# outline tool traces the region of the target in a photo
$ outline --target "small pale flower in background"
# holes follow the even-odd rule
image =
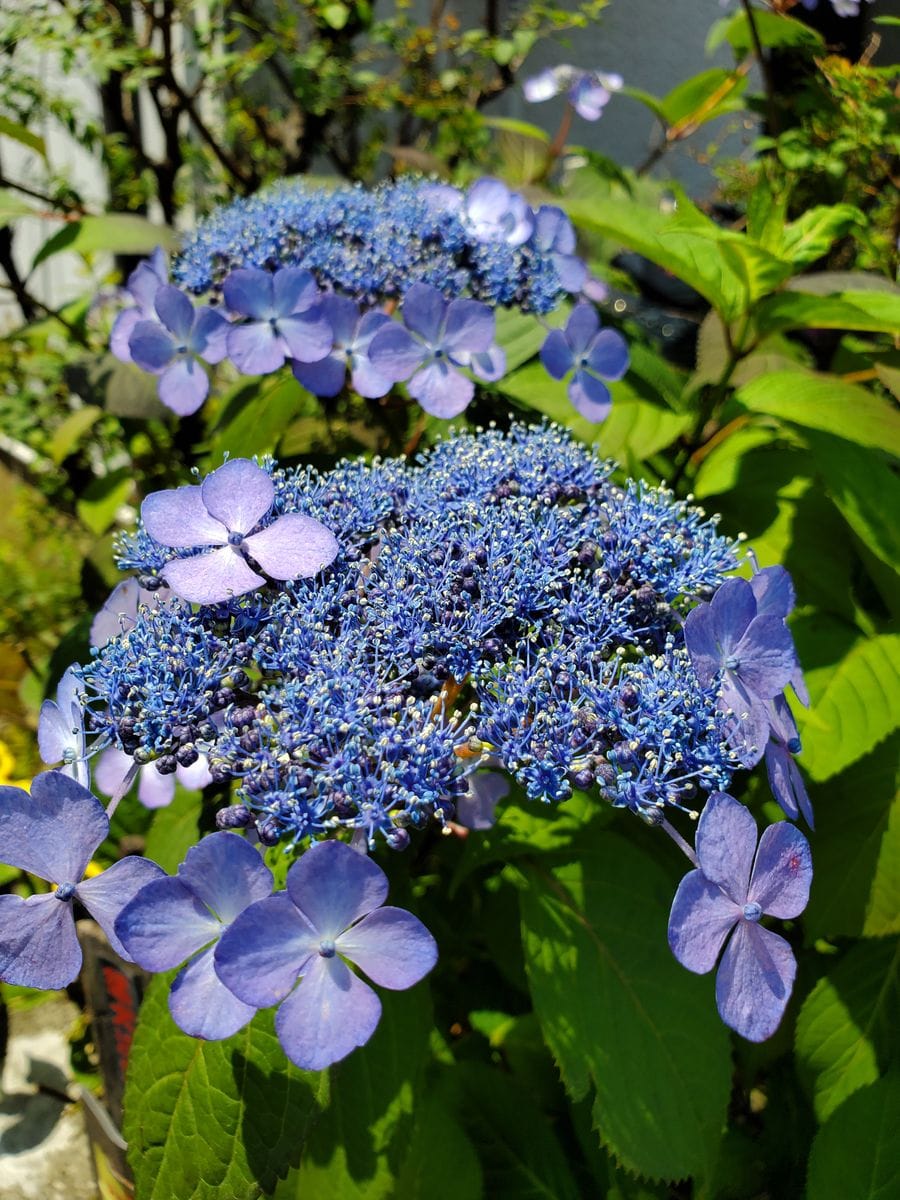
[[[618,74],[580,69],[568,64],[560,64],[544,70],[524,81],[523,90],[526,100],[532,103],[543,102],[563,93],[576,112],[584,119],[590,121],[598,120],[614,92],[621,91],[624,79]]]

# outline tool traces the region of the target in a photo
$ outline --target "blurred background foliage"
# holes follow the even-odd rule
[[[550,888],[535,875],[502,866],[535,849],[604,854],[572,804],[560,814],[509,809],[478,850],[457,847],[457,920],[450,922],[430,875],[406,882],[445,951],[436,992],[452,1044],[421,1042],[422,1062],[400,1064],[387,1034],[355,1058],[354,1079],[376,1097],[423,1096],[403,1152],[387,1137],[372,1189],[345,1193],[440,1197],[436,1174],[448,1151],[428,1133],[438,1123],[454,1150],[455,1200],[478,1196],[736,1197],[886,1198],[900,1168],[874,1117],[899,1111],[896,1019],[900,965],[900,803],[897,799],[900,569],[900,363],[898,71],[879,45],[891,22],[878,3],[839,25],[824,0],[813,14],[787,2],[726,12],[711,3],[709,48],[728,45],[734,64],[703,71],[662,96],[625,88],[657,118],[659,137],[638,170],[627,170],[592,150],[531,123],[491,115],[489,101],[512,87],[537,40],[574,35],[606,6],[485,3],[478,24],[465,23],[453,4],[375,6],[339,1],[75,3],[25,0],[0,18],[0,268],[18,313],[0,340],[0,729],[7,778],[37,769],[33,735],[39,703],[69,663],[86,655],[88,621],[116,580],[111,540],[133,522],[141,496],[233,455],[268,453],[327,466],[342,455],[413,452],[447,428],[395,396],[373,405],[349,394],[316,400],[290,378],[242,379],[219,367],[209,403],[181,423],[157,403],[152,379],[106,353],[117,286],[130,264],[225,199],[299,172],[371,182],[393,172],[426,171],[461,183],[487,171],[570,213],[591,268],[610,285],[603,320],[625,331],[633,358],[604,426],[583,422],[535,358],[545,331],[534,319],[503,313],[497,327],[511,369],[499,384],[483,387],[460,424],[549,415],[620,463],[623,472],[694,494],[730,534],[744,533],[763,566],[784,562],[795,578],[799,603],[792,625],[814,703],[802,720],[803,765],[817,815],[811,907],[790,936],[801,953],[798,986],[782,1030],[767,1045],[736,1044],[682,1085],[681,1105],[714,1093],[720,1107],[680,1156],[663,1148],[680,1135],[667,1112],[635,1114],[630,1137],[592,1134],[591,1085],[567,1098],[548,1050],[579,999],[562,986],[528,999],[535,947],[509,945],[516,913],[553,912]],[[668,178],[666,153],[691,138],[697,146],[720,117],[759,126],[741,159],[714,159],[718,189],[693,200]],[[116,835],[147,838],[172,864],[210,818],[199,797],[180,793],[174,806]],[[57,310],[31,286],[36,268],[66,250],[80,254],[103,286]],[[103,202],[80,194],[43,140],[50,119],[97,154]],[[648,1079],[659,1070],[657,1031],[617,1029]],[[652,889],[672,867],[631,823],[649,865],[632,864],[634,885]],[[597,1103],[615,1106],[635,1083],[612,1054]],[[48,234],[26,270],[14,250],[24,224],[41,219]],[[99,118],[67,95],[68,72],[95,81]],[[148,1039],[132,1094],[136,1123],[155,1068]],[[326,1119],[314,1157],[340,1174]],[[777,810],[754,776],[745,797],[772,818]],[[651,972],[640,997],[651,1009],[666,1003]],[[27,175],[7,169],[11,146],[30,155]],[[615,931],[596,907],[587,918],[615,946]],[[584,1055],[610,1055],[601,1029]],[[395,1016],[417,1029],[424,1019],[398,1004]],[[210,1073],[223,1088],[221,1064],[210,1049]]]

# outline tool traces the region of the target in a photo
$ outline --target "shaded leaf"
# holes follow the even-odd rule
[[[810,1082],[817,1118],[823,1122],[855,1091],[877,1080],[891,1062],[895,1044],[894,1025],[900,1006],[900,940],[885,939],[856,944],[818,983],[806,999],[798,1015],[796,1031],[796,1051],[802,1069]]]
[[[130,500],[134,492],[135,484],[133,470],[129,467],[123,467],[92,481],[85,490],[76,505],[77,514],[82,523],[95,535],[101,536],[115,523],[119,509]]]
[[[39,249],[32,263],[32,270],[56,254],[66,251],[87,255],[94,253],[148,254],[158,246],[171,250],[177,249],[177,235],[168,227],[155,224],[142,217],[130,214],[105,214],[101,216],[87,216],[68,222]]]
[[[671,956],[664,932],[673,885],[665,872],[647,856],[613,833],[588,829],[579,840],[579,852],[561,856],[557,866],[528,868],[520,894],[523,946],[535,1009],[568,1089],[576,1100],[595,1087],[594,1119],[604,1143],[626,1167],[652,1178],[709,1177],[715,1157],[728,1099],[731,1072],[728,1036],[716,1014],[710,982],[684,971]]]
[[[46,160],[47,155],[45,139],[22,124],[0,114],[0,135],[6,136],[38,154]]]
[[[810,1156],[806,1200],[893,1200],[900,1191],[900,1139],[896,1136],[900,1123],[900,1072],[894,1071],[883,1079],[855,1093],[830,1118],[814,1138]]]
[[[93,405],[87,405],[71,413],[55,430],[48,446],[49,455],[57,465],[61,464],[73,451],[102,415],[102,409]]]
[[[176,783],[175,796],[171,804],[154,812],[151,826],[146,839],[144,854],[150,859],[156,862],[168,873],[174,874],[189,848],[197,842],[199,837],[199,823],[202,807],[201,792],[187,790]]]
[[[853,292],[848,291],[838,295],[812,295],[796,290],[785,290],[761,300],[755,311],[754,321],[762,333],[807,328],[825,328],[894,334],[900,325],[900,296],[878,290]],[[803,276],[802,280],[815,279],[815,276]]]

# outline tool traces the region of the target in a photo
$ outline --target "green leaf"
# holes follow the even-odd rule
[[[693,287],[728,321],[743,313],[748,301],[744,283],[729,263],[724,262],[720,251],[717,226],[705,219],[702,226],[693,219],[687,229],[683,215],[683,206],[679,204],[681,215],[673,217],[647,206],[624,202],[612,197],[599,197],[589,203],[561,200],[574,224],[587,231],[600,234],[640,253]],[[697,236],[702,232],[710,236]]]
[[[471,1141],[449,1109],[435,1096],[430,1096],[417,1112],[415,1127],[409,1148],[392,1194],[405,1200],[481,1200],[483,1193],[481,1165]],[[494,1192],[488,1199],[493,1200]]]
[[[45,139],[23,125],[0,114],[0,134],[8,137],[38,154],[46,160],[47,156]]]
[[[148,254],[158,246],[173,251],[178,245],[177,234],[168,227],[155,224],[142,217],[129,214],[106,214],[101,216],[87,216],[68,222],[39,249],[32,264],[32,270],[51,257],[63,251],[75,252],[85,256],[95,253]]]
[[[87,405],[71,413],[55,430],[48,446],[49,455],[58,466],[68,457],[103,414],[102,409],[93,405]]]
[[[754,24],[761,43],[766,48],[801,47],[816,49],[824,46],[824,40],[821,34],[804,23],[787,16],[754,7],[753,14]],[[753,36],[746,13],[739,10],[727,23],[719,40],[727,40],[739,57],[744,57],[755,50]],[[708,41],[707,50],[711,48]]]
[[[805,266],[815,261],[828,251],[835,240],[844,236],[857,224],[865,220],[864,216],[858,208],[848,204],[839,204],[831,206],[816,206],[807,210],[797,219],[784,228],[780,245],[777,249],[796,266]]]
[[[736,402],[749,411],[766,414],[803,427],[832,434],[859,445],[883,449],[900,455],[900,415],[892,406],[862,387],[847,383],[836,377],[795,371],[781,371],[770,375],[757,377],[740,387],[736,393]]]
[[[900,940],[880,939],[856,945],[820,980],[804,1002],[797,1019],[796,1048],[802,1071],[809,1079],[817,1118],[822,1123],[854,1092],[878,1079],[892,1061],[895,1019],[900,1007]]]
[[[646,91],[632,86],[626,85],[621,90],[622,94],[636,100],[647,107],[661,121],[666,122],[663,100]]]
[[[170,975],[153,979],[144,998],[131,1051],[126,1085],[124,1133],[136,1182],[136,1200],[212,1200],[276,1195],[281,1200],[326,1196],[331,1200],[372,1200],[392,1196],[395,1176],[408,1152],[414,1100],[427,1051],[428,1005],[423,988],[385,996],[382,1022],[370,1043],[330,1070],[317,1073],[300,1071],[286,1059],[274,1033],[274,1010],[260,1011],[245,1029],[223,1041],[207,1042],[184,1035],[171,1021],[166,1003]]]
[[[300,413],[319,414],[319,405],[293,377],[280,375],[240,382],[225,395],[223,408],[211,435],[207,462],[210,467],[218,466],[226,453],[243,457],[274,452],[283,433]]]
[[[715,1011],[711,983],[680,969],[667,947],[665,928],[672,884],[661,868],[627,841],[602,830],[587,829],[579,840],[579,852],[560,857],[558,866],[528,868],[520,895],[523,946],[534,1007],[567,1087],[577,1101],[593,1086],[596,1090],[594,1118],[603,1142],[627,1168],[652,1178],[708,1177],[715,1159],[729,1095],[731,1071],[728,1037]]]
[[[816,812],[815,867],[809,906],[804,915],[804,924],[809,937],[864,936],[878,937],[900,932],[900,801],[897,790],[900,738],[895,738],[813,793]]]
[[[246,1028],[225,1041],[207,1042],[184,1035],[173,1023],[167,1009],[168,975],[153,979],[144,997],[130,1054],[126,1084],[124,1134],[129,1146],[128,1157],[135,1179],[137,1200],[210,1200],[218,1196],[250,1197],[268,1193],[300,1158],[313,1121],[328,1104],[328,1076],[302,1072],[287,1062],[274,1034],[273,1011],[259,1012]]]
[[[893,1200],[900,1192],[900,1139],[896,1136],[900,1123],[900,1072],[894,1071],[883,1079],[855,1093],[837,1110],[820,1130],[813,1141],[809,1162],[806,1200]]]
[[[878,455],[828,435],[810,434],[808,439],[826,490],[854,532],[871,552],[896,572],[900,572],[900,531],[897,520],[900,509],[900,479]]]
[[[900,723],[900,714],[896,702],[900,689],[900,634],[885,634],[857,643],[837,666],[823,694],[802,723],[803,752],[801,762],[816,781],[828,779],[865,755],[894,731]]]
[[[486,127],[500,131],[516,134],[528,138],[533,139],[548,145],[551,137],[540,127],[531,123],[513,118],[496,116],[498,117],[483,117],[483,123]]]
[[[169,873],[174,874],[189,848],[197,842],[199,837],[199,820],[202,808],[201,793],[176,786],[176,794],[171,804],[156,811],[145,844],[145,855]]]
[[[746,90],[747,80],[744,74],[718,67],[702,72],[680,83],[659,102],[660,116],[670,126],[689,125],[698,126],[720,115],[743,107],[742,93]]]
[[[757,327],[761,333],[808,328],[823,328],[892,334],[900,327],[900,295],[878,291],[848,291],[838,295],[815,295],[792,289],[762,299],[755,311],[754,318]]]
[[[334,30],[338,31],[344,28],[350,16],[350,10],[346,4],[339,2],[327,4],[320,10],[323,19],[328,26]]]
[[[530,1097],[499,1071],[474,1063],[468,1063],[459,1068],[463,1090],[462,1116],[469,1135],[478,1147],[485,1174],[485,1196],[491,1200],[579,1200],[580,1193],[552,1126]]]
[[[698,500],[728,492],[735,488],[739,481],[744,456],[773,440],[771,430],[755,425],[748,425],[735,431],[717,445],[702,461],[692,483],[691,490]]]
[[[516,310],[500,308],[496,315],[496,343],[505,350],[507,372],[513,372],[536,355],[547,335],[546,329],[534,315],[522,313]]]
[[[115,523],[119,509],[132,498],[135,486],[134,473],[130,467],[123,467],[95,480],[90,483],[76,504],[76,511],[83,525],[98,537],[103,535]]]

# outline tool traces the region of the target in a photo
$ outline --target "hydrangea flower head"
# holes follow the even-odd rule
[[[598,120],[613,93],[622,89],[623,81],[620,75],[594,71],[582,70],[567,64],[561,64],[544,70],[524,81],[523,90],[526,100],[532,103],[543,102],[563,93],[576,112],[585,120],[594,121]]]
[[[82,673],[76,665],[67,669],[60,680],[55,701],[45,701],[41,707],[37,734],[39,751],[42,761],[48,765],[62,763],[61,772],[76,780],[84,789],[90,786],[90,770],[87,762],[83,706],[80,698],[84,688]]]
[[[325,357],[332,348],[332,330],[317,304],[320,295],[315,279],[309,271],[295,268],[284,268],[273,273],[256,268],[234,270],[227,278],[223,288],[225,303],[232,313],[249,318],[246,322],[233,325],[227,334],[227,354],[240,372],[247,374],[266,374],[276,370],[289,358],[304,362],[315,362]]]
[[[677,961],[690,970],[701,975],[712,970],[730,934],[718,971],[716,985],[717,1006],[724,1022],[750,1041],[761,1041],[771,1036],[781,1021],[796,973],[796,962],[788,942],[759,923],[764,914],[787,920],[798,916],[806,906],[812,875],[809,845],[801,833],[786,821],[767,827],[757,845],[757,826],[748,810],[726,793],[716,793],[707,801],[695,835],[698,868],[684,877],[673,901],[669,924],[669,942]]]
[[[409,379],[408,390],[425,411],[435,416],[450,418],[465,410],[474,395],[474,384],[456,368],[461,365],[469,365],[472,357],[490,351],[494,339],[495,321],[494,314],[487,305],[472,300],[460,299],[447,302],[438,290],[426,284],[414,284],[404,299],[402,311],[404,326],[394,322],[376,332],[370,348],[370,358],[376,370],[394,380]]]
[[[435,941],[417,918],[404,910],[383,906],[388,890],[387,877],[372,860],[343,843],[328,840],[312,846],[288,871],[287,891],[248,907],[220,939],[215,955],[216,971],[225,985],[248,1005],[263,1007],[279,1004],[275,1029],[287,1056],[300,1067],[316,1071],[338,1061],[370,1039],[381,1016],[381,1004],[375,992],[350,969],[348,962],[360,968],[376,985],[399,991],[413,986],[431,970],[438,956]]]
[[[176,548],[210,547],[203,553],[168,561],[161,573],[167,584],[184,600],[209,605],[262,587],[266,580],[248,563],[247,554],[270,577],[282,580],[314,575],[335,558],[338,544],[329,530],[316,520],[299,514],[283,514],[263,529],[256,529],[272,508],[275,491],[270,475],[247,459],[232,459],[206,477],[202,484],[149,494],[140,511],[146,532],[160,545]]]
[[[12,894],[0,895],[0,979],[18,985],[48,989],[60,988],[74,980],[83,959],[76,935],[73,904],[79,901],[103,929],[115,950],[125,958],[130,957],[114,931],[114,922],[120,910],[144,884],[163,874],[158,865],[140,857],[127,857],[87,880],[84,873],[93,854],[109,833],[109,821],[101,804],[87,789],[60,771],[50,771],[36,776],[29,793],[15,787],[0,787],[0,861],[56,885],[54,891],[25,898]]]
[[[552,378],[559,380],[574,372],[567,389],[569,398],[576,409],[589,420],[596,422],[606,420],[613,400],[603,380],[615,381],[621,379],[628,369],[629,357],[626,343],[620,334],[613,330],[601,328],[598,316],[592,305],[580,302],[574,309],[564,329],[551,330],[541,348],[540,355],[543,365]]]
[[[222,984],[214,969],[214,950],[222,934],[248,906],[272,894],[273,878],[258,850],[234,832],[218,832],[208,835],[189,850],[176,876],[154,879],[121,911],[115,924],[117,934],[137,963],[149,971],[164,971],[185,963],[173,983],[169,998],[170,1013],[178,1026],[191,1036],[214,1040],[228,1037],[252,1019],[256,1007],[243,1003]]]
[[[158,393],[161,401],[180,416],[190,415],[201,406],[209,392],[209,378],[199,362],[218,363],[225,357],[228,323],[219,311],[205,306],[195,309],[189,298],[177,288],[166,284],[157,289],[153,303],[159,320],[140,320],[135,324],[128,341],[131,358],[136,365],[159,376]]]

